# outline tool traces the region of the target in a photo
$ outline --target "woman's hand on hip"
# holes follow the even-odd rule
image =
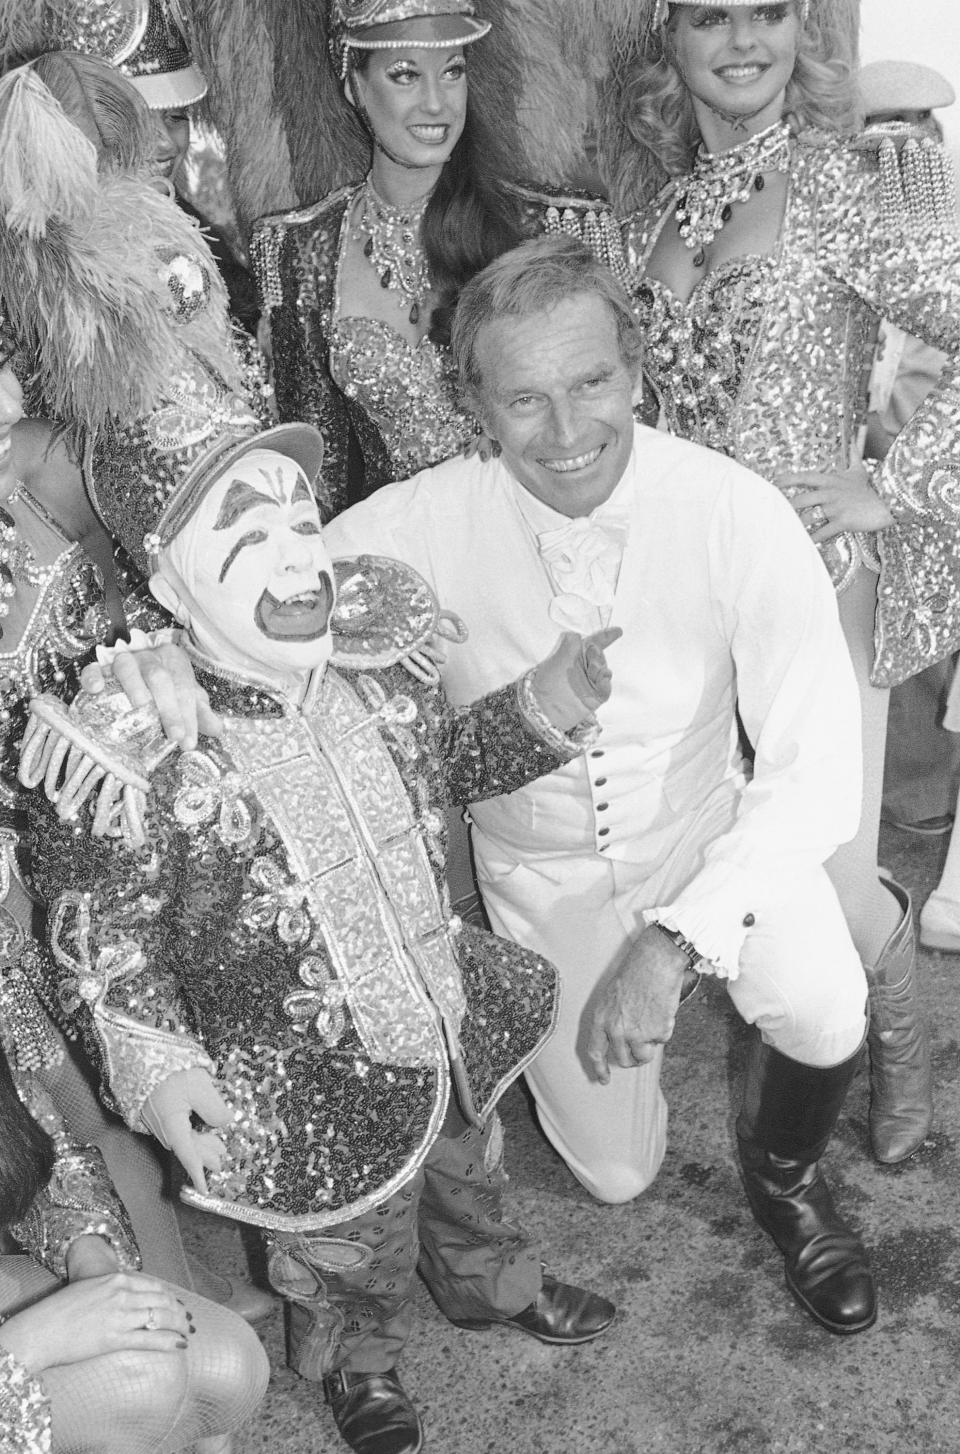
[[[799,516],[814,543],[819,544],[847,531],[873,532],[885,529],[892,524],[893,516],[887,505],[875,491],[863,466],[858,464],[845,471],[827,472],[810,471],[788,472],[775,476],[773,482],[786,496]]]

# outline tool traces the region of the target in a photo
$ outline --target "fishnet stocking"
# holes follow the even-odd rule
[[[106,1355],[45,1370],[41,1379],[51,1402],[54,1454],[173,1454],[203,1439],[228,1433],[250,1419],[265,1392],[270,1368],[254,1332],[237,1316],[191,1293],[189,1303],[197,1330],[184,1353],[121,1353]],[[27,1257],[0,1258],[0,1308],[8,1312],[41,1296],[56,1296],[57,1282]]]

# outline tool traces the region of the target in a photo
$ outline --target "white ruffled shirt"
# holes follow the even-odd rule
[[[630,481],[626,478],[621,480],[609,499],[586,516],[570,518],[546,505],[514,480],[518,508],[536,538],[538,550],[555,592],[549,611],[550,618],[563,630],[573,630],[586,635],[608,625],[612,614],[623,555],[629,536],[630,520],[629,502]]]

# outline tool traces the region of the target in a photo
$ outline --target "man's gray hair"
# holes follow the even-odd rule
[[[466,284],[459,298],[452,325],[451,348],[463,394],[468,401],[478,400],[483,386],[477,359],[477,341],[482,327],[504,317],[525,318],[548,310],[572,296],[585,294],[598,297],[614,311],[622,360],[633,373],[638,369],[642,350],[642,333],[625,291],[607,266],[578,240],[564,236],[546,235],[527,240],[494,260]]]

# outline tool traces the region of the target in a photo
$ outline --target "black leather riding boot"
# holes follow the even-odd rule
[[[870,1328],[877,1316],[876,1293],[863,1246],[839,1216],[818,1163],[826,1147],[860,1059],[860,1050],[840,1065],[824,1069],[799,1064],[757,1039],[750,1051],[742,1112],[737,1121],[738,1150],[746,1192],[754,1216],[784,1254],[786,1283],[794,1296],[818,1323],[833,1333],[850,1334]]]

